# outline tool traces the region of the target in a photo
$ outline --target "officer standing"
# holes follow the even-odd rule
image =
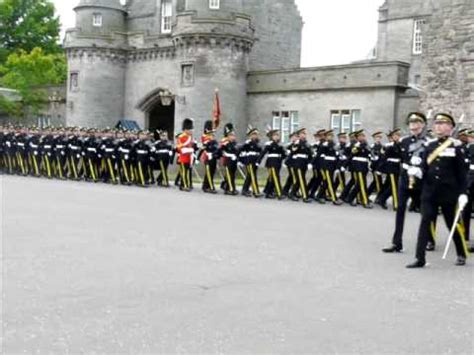
[[[440,113],[435,116],[434,130],[438,138],[428,142],[421,158],[422,162],[419,166],[410,168],[408,172],[409,177],[414,176],[423,180],[421,199],[421,223],[419,229],[416,253],[416,261],[408,265],[407,268],[420,268],[426,265],[426,247],[430,240],[430,232],[431,224],[441,208],[446,224],[449,229],[453,226],[457,208],[465,207],[468,199],[467,194],[467,173],[466,152],[459,140],[451,138],[455,124],[453,117],[448,114]],[[464,234],[458,223],[453,239],[456,248],[457,258],[455,265],[461,266],[465,265],[468,252]]]
[[[336,205],[340,205],[343,203],[337,196],[337,186],[335,183],[335,173],[338,167],[339,152],[336,148],[334,140],[334,133],[332,129],[325,132],[324,142],[319,147],[319,153],[321,161],[319,168],[319,173],[323,177],[321,186],[317,196],[318,203],[326,204],[326,195]]]
[[[293,149],[292,148],[298,139],[296,132],[292,132],[289,137],[290,143],[286,147],[286,159],[282,165],[287,168],[288,172],[287,179],[283,188],[283,195],[287,198],[292,190],[297,186],[298,182],[296,177],[296,173],[294,164],[293,153]]]
[[[178,136],[177,143],[177,147],[179,165],[180,173],[180,190],[188,192],[192,190],[192,173],[191,171],[194,164],[194,160],[195,144],[193,137],[194,121],[188,118],[183,120],[182,133]]]
[[[408,170],[412,167],[416,167],[420,165],[421,161],[420,157],[425,148],[424,145],[428,139],[426,136],[426,128],[427,120],[425,115],[418,112],[408,114],[407,122],[410,131],[410,135],[400,140],[401,162],[401,169],[398,186],[398,207],[396,212],[395,229],[392,239],[392,245],[383,249],[384,253],[398,253],[403,252],[403,242],[402,238],[403,234],[406,210],[409,198],[416,199],[416,195],[420,193],[421,181],[414,176],[408,177]]]

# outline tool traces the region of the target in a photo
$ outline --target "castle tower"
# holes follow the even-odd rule
[[[297,6],[294,0],[243,0],[243,5],[244,11],[252,16],[252,24],[255,29],[255,42],[250,57],[250,71],[258,70],[299,68],[301,64],[302,34],[303,26],[303,21]]]
[[[457,121],[464,114],[464,127],[471,127],[474,123],[474,45],[473,41],[474,35],[474,5],[472,0],[432,0],[433,12],[426,24],[426,33],[424,37],[422,74],[423,80],[422,108],[427,111],[432,110],[436,112],[451,112]]]
[[[80,126],[97,127],[109,126],[123,118],[125,71],[126,64],[125,60],[126,38],[124,33],[126,29],[126,13],[120,0],[81,0],[75,9],[76,15],[76,27],[66,32],[65,45],[68,63],[68,93],[67,124]]]
[[[245,131],[248,120],[246,107],[247,101],[247,74],[249,70],[249,56],[254,40],[254,31],[251,25],[251,19],[249,15],[243,13],[243,0],[222,0],[218,1],[202,0],[187,0],[183,12],[177,14],[172,38],[176,48],[176,59],[181,67],[182,83],[179,93],[186,98],[186,105],[181,105],[177,111],[177,116],[182,119],[187,116],[196,118],[197,129],[202,130],[203,122],[211,117],[212,111],[212,99],[215,88],[219,88],[223,109],[225,122],[233,122],[241,135]],[[187,87],[185,78],[190,72],[193,77],[192,84]]]

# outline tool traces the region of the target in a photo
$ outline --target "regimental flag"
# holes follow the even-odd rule
[[[217,88],[215,91],[213,106],[213,114],[212,118],[213,124],[213,129],[215,130],[219,128],[221,120],[221,107],[220,103],[219,92]]]

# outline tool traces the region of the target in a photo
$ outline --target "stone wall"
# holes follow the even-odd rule
[[[422,106],[425,111],[432,109],[436,111],[451,112],[458,119],[462,114],[466,115],[465,125],[474,125],[474,119],[474,2],[470,0],[438,0],[433,2],[433,14],[427,25],[423,58],[423,89]]]

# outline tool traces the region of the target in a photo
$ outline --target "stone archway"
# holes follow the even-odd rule
[[[154,133],[158,130],[164,130],[168,132],[169,139],[173,140],[175,133],[175,97],[168,89],[158,88],[149,93],[141,100],[137,106],[138,109],[142,110],[145,114],[146,120],[145,119],[147,129]]]

